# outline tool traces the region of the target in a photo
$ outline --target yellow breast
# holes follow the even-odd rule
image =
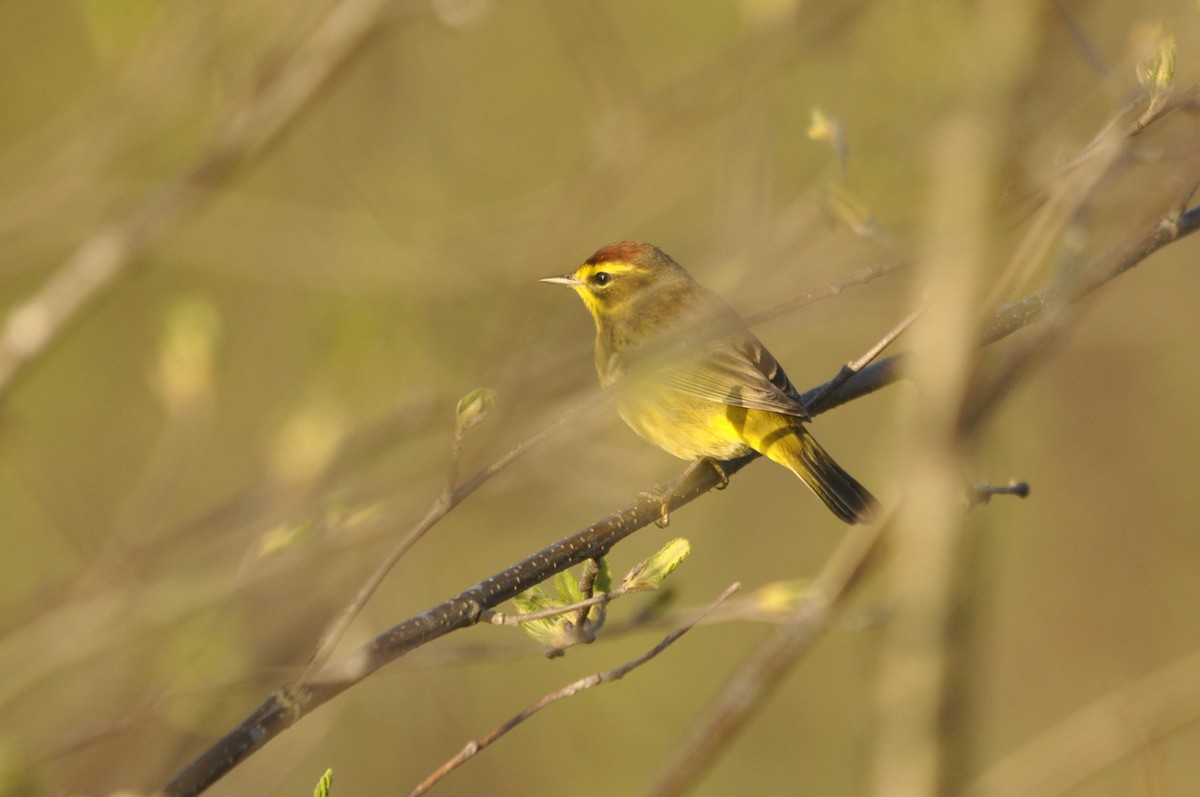
[[[737,416],[745,416],[744,410],[694,397],[677,391],[662,389],[653,384],[647,387],[633,385],[618,398],[618,412],[627,424],[642,437],[677,457],[692,460],[703,457],[729,459],[749,453],[751,449],[744,437]]]

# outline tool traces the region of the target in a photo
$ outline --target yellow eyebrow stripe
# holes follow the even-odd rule
[[[624,262],[616,261],[607,261],[593,264],[584,264],[576,271],[575,276],[581,280],[585,280],[593,274],[603,271],[612,274],[617,274],[626,273],[639,270],[637,266]]]

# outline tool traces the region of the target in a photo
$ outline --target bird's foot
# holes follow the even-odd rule
[[[729,479],[720,461],[709,457],[702,457],[691,462],[681,475],[664,488],[660,487],[654,492],[650,493],[659,503],[659,516],[654,523],[660,528],[666,528],[670,522],[670,504],[675,495],[677,490],[693,473],[697,468],[705,464],[713,468],[719,480],[715,488],[719,490],[725,489],[729,483]]]
[[[644,501],[657,503],[659,512],[658,516],[654,521],[655,525],[664,529],[670,524],[670,502],[674,493],[675,482],[665,487],[659,485],[652,489],[642,491],[638,497]]]
[[[720,461],[712,458],[705,458],[703,461],[708,463],[716,472],[719,482],[714,488],[718,490],[724,490],[729,484],[729,479]]]
[[[654,522],[657,527],[661,529],[665,529],[669,526],[670,518],[669,506],[668,501],[665,500],[660,503],[660,513],[658,518],[656,518]]]

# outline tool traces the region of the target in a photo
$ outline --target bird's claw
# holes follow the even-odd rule
[[[645,490],[638,495],[646,500],[655,502],[658,506],[658,515],[654,520],[655,525],[660,528],[666,528],[670,522],[670,501],[673,495],[673,489],[670,487],[663,487],[659,486],[652,490]]]
[[[707,459],[706,461],[710,464],[716,473],[719,481],[714,489],[723,490],[729,485],[729,478],[721,464],[717,459]]]

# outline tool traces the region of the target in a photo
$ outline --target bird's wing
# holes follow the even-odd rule
[[[730,339],[724,339],[655,373],[654,377],[672,388],[700,398],[739,407],[772,411],[806,420],[809,416],[797,391],[773,355],[751,334],[744,332]]]

